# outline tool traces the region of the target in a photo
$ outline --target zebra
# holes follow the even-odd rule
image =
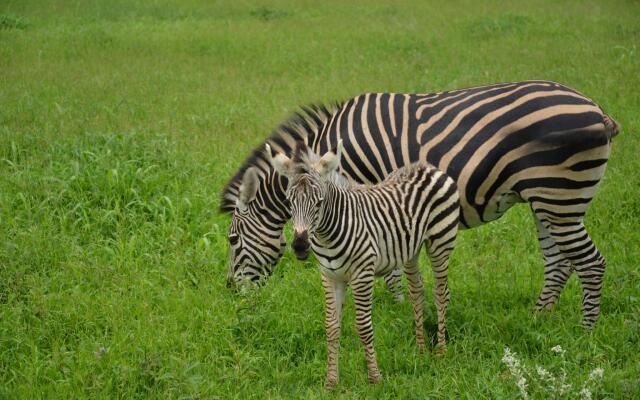
[[[249,280],[258,283],[263,282],[265,276],[269,276],[278,259],[283,255],[286,244],[281,223],[271,224],[279,218],[283,218],[284,213],[274,217],[264,213],[260,207],[247,207],[248,202],[255,205],[259,202],[255,200],[260,189],[264,192],[269,190],[264,181],[260,183],[256,167],[250,167],[243,173],[242,182],[239,188],[234,214],[229,230],[228,238],[231,251],[229,251],[229,273],[227,277],[227,287],[233,287],[235,283],[244,283],[245,276],[249,276]],[[382,276],[389,290],[397,302],[402,302],[404,298],[402,291],[402,271],[397,267]],[[240,237],[245,239],[245,243],[251,243],[251,246],[239,246]],[[297,255],[299,259],[306,259],[307,254],[298,251]],[[254,221],[260,221],[261,225],[256,225]],[[243,268],[237,268],[238,265],[242,264]],[[277,187],[282,190],[279,182]],[[287,202],[283,197],[282,202]],[[271,185],[276,184],[272,180]]]
[[[325,386],[334,389],[338,380],[338,359],[341,315],[346,286],[351,285],[356,309],[356,328],[366,353],[369,383],[379,383],[380,377],[373,344],[373,330],[371,318],[373,279],[375,275],[381,275],[403,267],[409,284],[416,328],[416,343],[422,353],[425,349],[423,317],[424,287],[418,264],[418,256],[423,243],[427,249],[435,279],[434,288],[438,320],[438,348],[441,353],[446,348],[445,331],[445,314],[449,296],[447,281],[449,255],[453,249],[458,229],[460,209],[458,190],[453,180],[426,162],[417,162],[396,170],[376,185],[357,185],[337,174],[336,170],[340,162],[343,141],[339,140],[336,149],[325,154],[321,158],[309,152],[303,141],[298,143],[292,160],[280,152],[270,160],[276,171],[288,178],[287,198],[290,203],[294,233],[293,250],[305,259],[311,247],[320,263],[325,296],[326,312],[325,323],[328,341],[328,367]],[[267,143],[266,152],[269,157],[272,151]]]
[[[460,227],[464,229],[476,227],[499,218],[517,202],[528,203],[534,217],[538,239],[544,262],[544,285],[534,307],[536,313],[553,307],[572,272],[576,272],[582,285],[583,326],[588,329],[594,326],[599,316],[602,282],[606,263],[589,236],[583,223],[585,213],[604,174],[614,137],[619,133],[619,125],[589,98],[562,84],[548,81],[522,81],[427,94],[366,93],[340,104],[305,107],[284,123],[265,142],[277,151],[290,155],[296,142],[302,140],[315,152],[321,154],[334,147],[339,139],[345,140],[340,172],[359,183],[378,183],[395,170],[416,161],[427,161],[454,179],[459,190],[461,207]],[[220,211],[233,213],[229,230],[230,256],[228,279],[237,283],[265,279],[271,274],[285,244],[282,230],[291,213],[285,195],[287,179],[276,172],[269,163],[262,143],[248,158],[221,192]],[[249,183],[258,189],[242,199],[241,188]],[[244,175],[250,168],[257,173]]]

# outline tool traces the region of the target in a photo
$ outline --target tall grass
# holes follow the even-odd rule
[[[418,2],[258,2],[140,1],[6,1],[0,4],[0,398],[222,398],[237,397],[512,398],[520,393],[500,361],[507,346],[527,365],[554,365],[548,349],[559,344],[573,357],[566,369],[567,381],[577,387],[596,366],[605,369],[603,381],[595,396],[617,398],[640,396],[640,337],[639,162],[640,57],[637,50],[640,33],[640,5],[628,1],[560,3],[542,0],[525,6],[517,2],[456,3]],[[451,306],[448,315],[449,352],[443,359],[417,353],[414,343],[410,304],[396,304],[381,284],[376,285],[374,323],[379,363],[385,381],[377,387],[367,386],[363,352],[355,333],[352,301],[347,301],[342,335],[341,382],[334,395],[321,390],[326,358],[322,293],[316,266],[285,257],[264,289],[241,296],[225,289],[227,216],[216,214],[219,191],[247,154],[299,104],[348,98],[365,91],[426,92],[519,79],[553,79],[574,87],[591,97],[622,124],[605,177],[585,223],[608,261],[601,319],[592,335],[580,329],[580,286],[572,277],[555,311],[535,318],[530,311],[542,285],[542,267],[532,219],[525,206],[517,207],[498,222],[462,234],[451,265]],[[435,307],[427,295],[427,329],[435,336]]]

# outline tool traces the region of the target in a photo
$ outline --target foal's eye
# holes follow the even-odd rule
[[[235,234],[231,234],[230,236],[229,234],[229,243],[233,246],[237,245],[239,241],[239,235]]]

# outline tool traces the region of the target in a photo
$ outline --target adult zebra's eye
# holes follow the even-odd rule
[[[229,243],[233,246],[237,245],[239,241],[239,235],[235,234],[231,234],[230,236],[229,234]]]

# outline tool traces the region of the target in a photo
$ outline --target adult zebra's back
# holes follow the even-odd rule
[[[322,154],[334,147],[340,138],[345,142],[340,172],[359,182],[379,182],[393,170],[416,161],[426,161],[444,171],[456,181],[460,194],[462,228],[470,228],[497,219],[517,202],[529,202],[534,215],[545,265],[545,285],[536,304],[536,311],[553,306],[572,271],[577,272],[583,286],[584,326],[591,327],[597,321],[605,262],[590,239],[582,223],[585,212],[604,173],[611,146],[611,138],[618,133],[618,125],[589,99],[574,90],[555,82],[526,81],[492,85],[431,94],[407,94],[373,93],[361,95],[329,109],[321,106],[308,108],[280,126],[266,142],[274,149],[290,156],[296,141],[303,139],[314,152]],[[221,210],[234,213],[229,232],[230,250],[229,279],[238,283],[246,279],[257,280],[270,274],[284,247],[282,229],[290,214],[284,194],[286,179],[278,175],[268,163],[262,143],[246,161],[222,192]]]

